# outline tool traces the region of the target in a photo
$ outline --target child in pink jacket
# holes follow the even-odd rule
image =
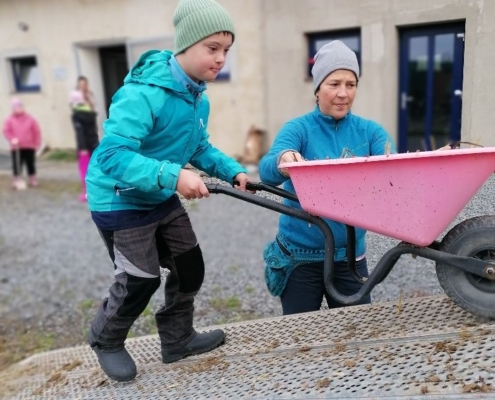
[[[25,112],[22,100],[15,98],[11,100],[12,114],[6,119],[3,129],[4,134],[11,147],[13,175],[13,188],[17,187],[22,175],[23,164],[26,164],[29,177],[28,183],[30,187],[38,187],[38,182],[36,176],[36,150],[40,147],[41,141],[41,135],[39,125],[35,118]]]

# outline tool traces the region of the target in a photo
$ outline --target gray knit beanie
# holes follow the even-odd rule
[[[180,0],[173,16],[173,23],[175,28],[174,53],[176,55],[182,52],[196,43],[216,33],[225,32],[230,32],[234,38],[235,32],[234,25],[231,17],[227,11],[219,4],[213,0]]]
[[[359,67],[356,54],[342,42],[338,40],[336,40],[322,46],[315,56],[315,62],[311,70],[313,78],[314,93],[318,90],[321,83],[328,75],[337,70],[341,69],[350,70],[356,75],[357,80],[359,76]]]

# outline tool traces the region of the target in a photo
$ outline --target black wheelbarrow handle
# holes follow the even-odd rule
[[[333,244],[333,235],[329,227],[321,218],[311,215],[303,210],[291,207],[270,199],[265,198],[224,185],[216,184],[206,184],[208,191],[215,194],[225,194],[259,206],[304,220],[310,223],[320,226],[331,235],[332,242]],[[280,196],[294,201],[298,201],[297,196],[289,192],[279,188],[264,184],[251,182],[246,185],[246,189],[253,191],[263,190]]]
[[[348,265],[351,273],[356,280],[365,283],[360,291],[352,296],[346,296],[340,293],[335,287],[333,283],[334,267],[334,236],[328,224],[321,218],[310,214],[303,210],[285,205],[278,202],[236,189],[226,185],[214,184],[206,184],[208,191],[214,194],[223,194],[287,215],[297,218],[318,226],[324,235],[325,245],[324,271],[325,283],[328,293],[336,300],[344,304],[353,304],[358,302],[365,296],[371,292],[372,288],[384,278],[388,272],[385,272],[379,276],[375,273],[376,279],[371,277],[367,279],[360,276],[355,269],[355,258],[351,256],[348,260]],[[279,188],[261,183],[248,182],[246,186],[246,190],[256,191],[261,190],[298,202],[297,195]],[[355,232],[354,227],[346,226],[348,230],[348,252],[353,255],[355,251]]]
[[[296,202],[299,202],[297,195],[283,189],[260,182],[246,182],[246,189],[252,191],[265,191],[279,196]],[[240,182],[234,181],[234,184],[236,185]]]

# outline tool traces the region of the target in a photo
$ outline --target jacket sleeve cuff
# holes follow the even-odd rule
[[[162,163],[158,175],[158,185],[163,189],[176,190],[179,176],[181,169],[181,165],[178,164]]]
[[[277,156],[277,162],[276,166],[278,169],[278,165],[280,164],[281,157],[286,153],[289,152],[293,152],[295,153],[299,151],[292,149],[288,149],[280,152]]]

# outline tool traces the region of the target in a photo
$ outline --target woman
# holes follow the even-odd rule
[[[280,163],[297,161],[384,154],[391,145],[391,140],[383,128],[375,122],[353,115],[351,109],[357,91],[359,67],[355,53],[340,41],[334,41],[323,46],[315,56],[315,63],[312,69],[314,91],[317,105],[313,111],[286,123],[278,134],[269,152],[261,159],[259,167],[260,179],[267,184],[276,185],[283,184],[286,191],[295,192],[288,170],[279,168]],[[275,241],[267,245],[264,252],[264,258],[267,265],[265,275],[268,288],[274,296],[280,296],[284,315],[319,310],[324,296],[330,309],[344,305],[331,298],[325,289],[323,273],[324,238],[319,228],[293,217],[282,215],[279,222],[279,231]],[[353,278],[347,269],[346,238],[346,225],[330,220],[326,220],[332,230],[335,240],[335,267],[334,282],[338,290],[345,295],[355,294],[362,285]],[[356,261],[357,270],[361,276],[368,276],[365,252],[365,230],[356,228]],[[285,199],[286,204],[300,208],[299,204]],[[369,295],[362,299],[361,304],[371,303]]]
[[[92,92],[90,91],[87,78],[83,76],[79,76],[77,83],[77,89],[71,92],[70,103],[72,110],[72,121],[76,136],[76,140],[78,156],[78,160],[82,191],[79,197],[80,201],[86,201],[86,188],[85,179],[90,158],[92,153],[99,143],[94,97]]]

